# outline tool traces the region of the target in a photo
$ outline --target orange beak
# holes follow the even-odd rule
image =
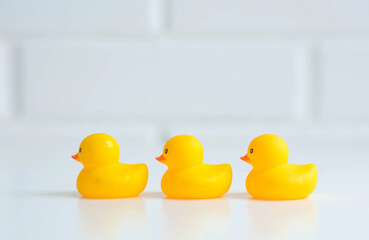
[[[71,156],[73,159],[79,162],[81,162],[79,160],[78,153],[76,154]]]
[[[162,155],[159,155],[161,156],[154,158],[159,161],[163,161],[166,160],[164,156],[163,157],[163,153]]]
[[[251,160],[247,155],[247,154],[244,156],[240,157],[240,159],[250,164]]]

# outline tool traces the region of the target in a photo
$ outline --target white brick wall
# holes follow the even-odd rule
[[[12,112],[14,105],[11,100],[13,96],[12,91],[12,81],[14,77],[12,73],[13,69],[13,60],[12,56],[11,47],[3,41],[0,41],[0,120],[9,118]]]
[[[84,0],[80,1],[70,0],[62,0],[64,1],[52,0],[47,1],[39,0],[32,1],[24,0],[12,1],[4,0],[0,2],[0,32],[8,34],[31,34],[54,35],[75,34],[79,35],[86,34],[109,34],[116,35],[128,33],[144,33],[150,30],[149,13],[149,0],[113,0],[109,1],[97,0]]]
[[[179,124],[199,125],[209,122],[220,128],[236,124],[259,124],[260,129],[275,129],[281,125],[309,131],[309,125],[321,129],[332,124],[339,124],[338,129],[349,129],[357,123],[367,126],[369,122],[368,98],[369,56],[369,2],[363,0],[315,1],[231,1],[211,0],[190,1],[134,0],[114,1],[27,1],[0,1],[0,115],[3,123],[21,124],[33,121],[56,122],[61,124],[118,122],[124,124],[130,122],[143,122],[167,134]]]
[[[356,0],[352,1],[344,0],[338,0],[334,1],[326,0],[305,0],[295,1],[285,0],[275,1],[261,0],[257,1],[245,0],[233,0],[229,1],[221,0],[181,0],[172,2],[172,31],[197,32],[220,32],[224,31],[229,32],[245,32],[254,31],[258,32],[267,30],[277,33],[299,32],[304,33],[307,31],[314,33],[325,31],[356,31],[358,30],[367,32],[369,27],[369,2],[365,0]]]
[[[322,112],[323,116],[336,121],[341,119],[364,120],[369,120],[369,41],[358,41],[346,40],[344,41],[327,41],[322,45],[321,60],[321,82]]]
[[[292,43],[261,41],[226,41],[161,40],[151,41],[93,42],[53,43],[47,42],[26,44],[23,49],[23,71],[24,113],[28,115],[65,116],[72,114],[78,116],[87,116],[103,114],[109,117],[115,116],[146,117],[219,117],[219,116],[256,118],[265,116],[272,117],[290,117],[294,115],[294,86],[298,76],[295,67],[299,59],[300,49]]]

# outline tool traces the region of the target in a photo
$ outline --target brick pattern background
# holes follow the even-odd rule
[[[0,130],[13,134],[18,131],[35,131],[34,125],[70,126],[92,124],[132,126],[142,125],[164,138],[172,133],[191,132],[211,136],[215,134],[232,136],[255,133],[255,128],[261,132],[272,131],[295,134],[364,134],[369,130],[369,2],[364,0],[315,1],[265,1],[233,0],[167,1],[163,0],[83,1],[68,0],[64,1],[15,1],[1,0],[0,8]]]

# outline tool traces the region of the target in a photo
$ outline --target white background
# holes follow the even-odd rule
[[[177,239],[286,239],[367,238],[366,226],[368,190],[369,116],[369,2],[364,0],[312,1],[187,0],[164,0],[80,1],[0,0],[0,209],[1,239],[140,239],[154,238]],[[315,163],[319,170],[319,182],[316,190],[306,201],[270,202],[251,200],[243,184],[251,167],[240,161],[252,139],[262,133],[276,133],[286,140],[290,149],[290,163]],[[81,139],[94,132],[105,132],[115,137],[121,146],[121,162],[148,164],[150,172],[148,186],[140,198],[109,201],[82,200],[75,187],[76,178],[81,167],[69,157],[77,151]],[[166,168],[153,159],[161,153],[166,140],[178,134],[193,134],[204,144],[206,163],[231,163],[234,173],[231,191],[223,199],[200,201],[177,201],[165,199],[160,190],[160,179]]]

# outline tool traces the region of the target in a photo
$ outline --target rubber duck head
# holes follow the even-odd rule
[[[271,168],[282,165],[288,163],[288,148],[287,144],[280,136],[272,134],[265,134],[257,137],[252,140],[248,147],[247,154],[240,158],[250,164],[256,169],[264,169]]]
[[[111,136],[107,134],[103,133],[97,133],[88,136],[81,142],[78,153],[72,156],[72,158],[82,163],[86,167],[98,167],[114,163],[119,162],[119,146],[116,140]]]
[[[167,168],[176,169],[185,168],[201,164],[203,163],[203,147],[200,141],[196,138],[192,136],[188,135],[178,135],[168,140],[163,149],[163,154],[155,159],[169,167]]]

